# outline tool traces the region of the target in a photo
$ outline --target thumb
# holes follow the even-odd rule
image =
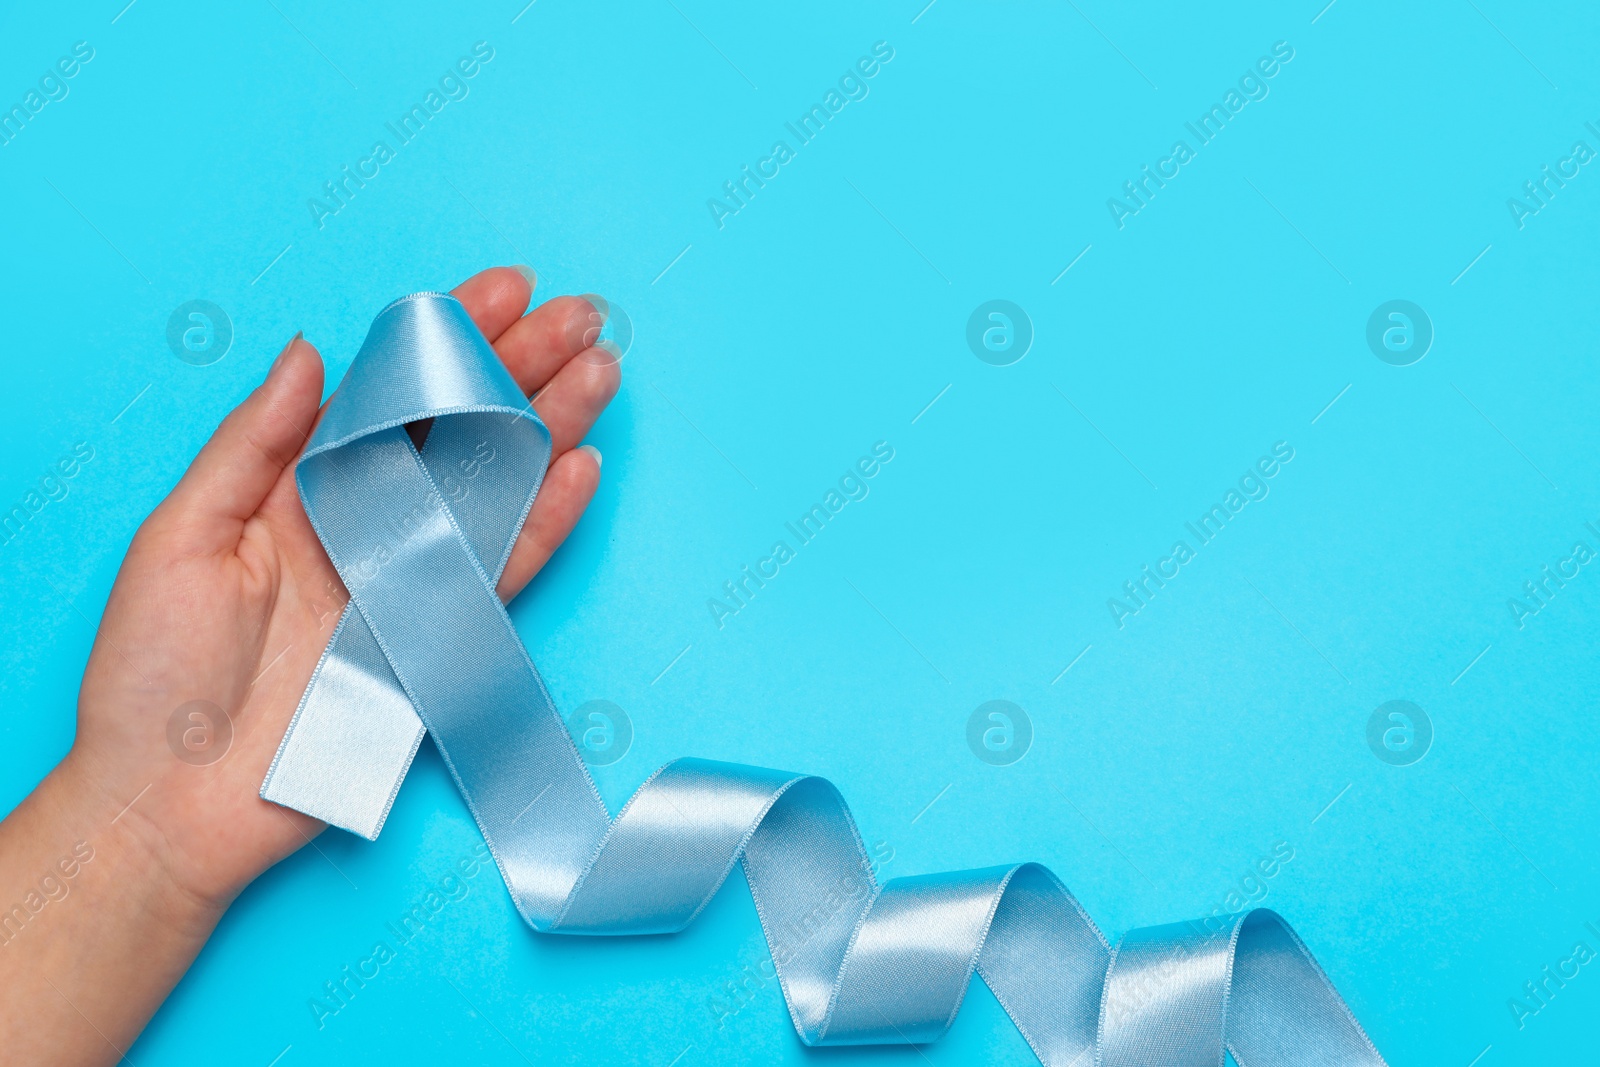
[[[200,552],[231,550],[238,542],[245,521],[254,515],[285,469],[300,453],[316,421],[323,385],[323,366],[317,350],[298,333],[278,356],[263,383],[225,418],[199,453],[163,507],[172,509],[169,517],[183,530],[187,543]]]

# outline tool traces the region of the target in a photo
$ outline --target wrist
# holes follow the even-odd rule
[[[164,827],[140,808],[161,786],[160,781],[137,787],[119,783],[98,772],[95,759],[76,746],[41,783],[33,798],[41,804],[40,821],[52,841],[93,854],[82,866],[92,882],[111,880],[143,918],[182,938],[204,940],[224,912],[235,891],[214,892],[190,871],[185,851],[177,849]]]
[[[129,1046],[203,946],[222,910],[195,898],[174,881],[149,840],[107,798],[109,790],[97,788],[81,761],[69,759],[52,771],[26,799],[0,823],[0,1036],[0,1061],[11,1063],[110,1064]]]

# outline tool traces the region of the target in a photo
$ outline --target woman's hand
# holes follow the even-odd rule
[[[0,827],[0,908],[20,900],[28,915],[0,925],[0,1062],[115,1063],[195,955],[227,905],[252,879],[320,833],[322,823],[259,799],[260,784],[348,596],[301,508],[292,469],[318,417],[324,373],[316,349],[298,336],[281,352],[263,384],[226,418],[171,494],[136,534],[107,603],[81,688],[76,741],[66,759]],[[599,483],[599,452],[578,445],[618,388],[621,370],[611,350],[594,346],[602,319],[586,300],[558,297],[526,314],[531,284],[517,269],[495,268],[477,275],[454,290],[550,429],[553,445],[550,469],[499,584],[503,600],[518,593],[570,533]],[[93,855],[70,880],[68,896],[33,913],[25,906],[40,877],[64,878],[58,860],[81,841]]]

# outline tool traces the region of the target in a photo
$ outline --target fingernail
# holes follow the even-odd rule
[[[527,280],[531,289],[536,289],[538,281],[537,273],[531,266],[518,264],[512,267]]]
[[[594,446],[590,444],[579,445],[579,449],[589,454],[595,461],[597,468],[602,467],[602,456],[600,451]]]
[[[288,353],[295,343],[303,338],[303,331],[298,331],[276,358],[269,371],[269,377],[276,373],[283,364]]]
[[[582,298],[588,301],[599,315],[602,324],[606,323],[610,316],[610,304],[604,297],[591,293],[585,293]]]

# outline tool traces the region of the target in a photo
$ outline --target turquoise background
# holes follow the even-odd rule
[[[115,570],[137,525],[297,328],[322,348],[334,383],[384,302],[504,262],[536,266],[541,295],[599,291],[632,318],[623,390],[590,438],[605,453],[604,481],[589,516],[512,613],[562,708],[610,699],[633,718],[632,750],[595,774],[613,810],[660,763],[687,754],[816,772],[839,784],[889,877],[1035,858],[1058,871],[1107,934],[1211,912],[1282,842],[1294,855],[1265,885],[1392,1064],[1542,1064],[1591,1055],[1600,980],[1587,966],[1520,1028],[1508,1002],[1600,925],[1593,634],[1600,580],[1583,570],[1520,628],[1507,603],[1600,525],[1594,329],[1600,177],[1585,167],[1520,226],[1506,202],[1600,125],[1599,10],[1577,3],[1248,3],[1211,11],[1109,3],[831,3],[780,11],[708,0],[362,5],[116,1],[10,7],[0,18],[0,106],[11,107],[79,40],[95,55],[0,153],[4,379],[0,505],[9,510],[76,441],[96,457],[0,554],[0,811],[12,808],[71,744],[75,690]],[[605,941],[537,937],[522,926],[491,867],[320,1029],[309,1003],[479,841],[434,751],[426,745],[377,844],[332,831],[247,891],[129,1058],[147,1063],[1031,1063],[1028,1049],[980,982],[945,1040],[920,1049],[806,1051],[770,981],[720,1021],[715,999],[767,958],[749,896],[737,879],[678,937]],[[719,631],[706,604],[880,440],[896,457],[796,560]],[[1269,487],[1120,630],[1106,605],[1280,440],[1296,450]],[[869,86],[720,230],[707,204],[881,40],[895,50]],[[480,40],[495,58],[321,229],[307,205]],[[1121,230],[1106,206],[1282,40],[1294,59]],[[1017,702],[1033,721],[1032,750],[1010,767],[981,763],[965,743],[968,714],[994,698]],[[996,368],[967,348],[967,316],[991,298],[1024,307],[1036,336],[1025,359]],[[1420,363],[1392,367],[1366,345],[1367,316],[1393,298],[1424,307],[1436,336]],[[191,298],[224,307],[236,333],[225,359],[192,367],[167,347],[167,316]],[[1379,761],[1365,735],[1374,708],[1413,700],[1433,721],[1432,750],[1409,767]]]

